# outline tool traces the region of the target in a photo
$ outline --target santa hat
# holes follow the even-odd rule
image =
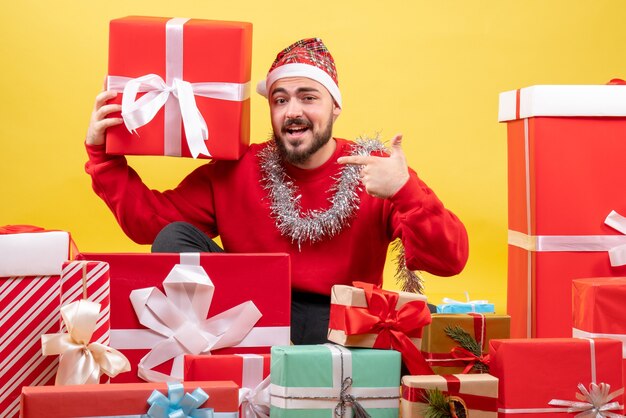
[[[330,93],[339,107],[341,107],[341,94],[338,87],[337,74],[333,58],[321,39],[317,38],[308,38],[296,42],[283,50],[278,54],[267,75],[266,79],[260,81],[257,85],[257,92],[267,98],[269,89],[275,81],[283,78],[292,77],[305,77],[316,81],[323,85]]]

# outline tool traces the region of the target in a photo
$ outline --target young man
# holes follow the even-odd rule
[[[145,186],[136,172],[128,166],[125,157],[104,154],[105,129],[123,122],[118,118],[106,118],[110,113],[121,111],[120,106],[105,104],[117,94],[106,90],[97,96],[86,140],[89,159],[85,169],[92,177],[94,191],[105,201],[128,236],[140,244],[153,244],[153,252],[221,251],[208,237],[220,236],[225,251],[235,253],[266,252],[286,252],[292,256],[292,340],[296,345],[326,342],[331,287],[335,284],[350,284],[354,279],[381,285],[388,244],[399,237],[404,245],[407,266],[413,270],[422,270],[443,276],[459,274],[468,258],[468,242],[465,228],[458,218],[444,207],[436,196],[407,165],[401,146],[401,134],[392,139],[389,155],[381,155],[380,143],[371,141],[358,144],[332,136],[333,123],[342,111],[342,102],[333,58],[320,39],[305,39],[295,43],[279,53],[266,78],[259,83],[256,90],[268,99],[274,139],[261,144],[253,144],[239,161],[218,161],[196,168],[175,189],[162,192],[154,191]]]

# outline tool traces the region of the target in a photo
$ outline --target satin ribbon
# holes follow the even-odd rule
[[[118,76],[108,76],[108,90],[123,91],[122,104],[122,117],[129,132],[136,133],[137,129],[149,123],[164,105],[166,114],[164,131],[165,155],[181,156],[180,145],[181,140],[180,121],[182,120],[189,149],[194,158],[201,154],[211,156],[204,141],[208,139],[209,133],[206,123],[196,104],[195,96],[199,96],[228,101],[244,101],[250,97],[250,83],[235,83],[211,82],[191,83],[183,80],[183,26],[190,19],[174,18],[166,23],[166,80],[155,74],[149,74],[132,79]],[[136,97],[139,92],[147,93],[138,99]]]
[[[270,395],[269,391],[270,383],[270,377],[268,376],[263,381],[253,388],[242,387],[239,391],[239,402],[242,414],[241,418],[269,418],[270,412]]]
[[[621,418],[624,416],[610,411],[619,410],[622,408],[618,401],[610,402],[615,398],[624,394],[624,389],[622,388],[610,394],[610,385],[604,383],[596,384],[592,382],[589,387],[589,391],[583,384],[578,384],[579,392],[575,393],[576,401],[552,399],[548,405],[563,406],[568,408],[557,408],[557,412],[577,413],[574,417],[584,418],[589,417],[602,418],[600,417]]]
[[[270,380],[269,376],[264,379],[263,377],[264,357],[256,354],[238,354],[242,359],[242,386],[239,390],[239,404],[241,408],[242,418],[269,418],[270,410],[270,395],[269,390]]]
[[[411,301],[406,303],[399,309],[395,310],[399,297],[398,293],[385,291],[369,283],[359,282],[354,282],[353,286],[364,290],[367,302],[367,308],[347,307],[342,311],[337,311],[345,316],[344,322],[346,335],[354,335],[370,333],[376,333],[377,337],[372,348],[388,349],[392,348],[400,352],[403,360],[412,375],[427,374],[434,374],[425,360],[421,352],[410,339],[409,335],[420,335],[421,329],[431,322],[431,317],[427,304],[423,301]]]
[[[184,354],[202,354],[221,348],[234,346],[244,339],[262,315],[252,301],[245,302],[206,320],[213,296],[215,287],[204,269],[200,265],[176,264],[163,282],[164,294],[156,287],[133,290],[130,295],[131,302],[141,324],[156,332],[159,340],[148,354],[141,359],[138,368],[138,375],[148,381],[163,381],[182,380]],[[153,368],[171,359],[175,359],[170,375],[154,371]],[[181,254],[181,261],[192,257],[199,264],[199,254]]]
[[[210,398],[201,388],[196,388],[191,394],[185,393],[183,385],[179,383],[168,382],[168,396],[163,395],[160,391],[154,390],[147,401],[150,406],[147,415],[150,418],[185,418],[189,417],[200,418],[209,418],[213,417],[213,410],[209,408],[198,409]]]
[[[120,372],[130,371],[130,364],[125,356],[118,351],[103,344],[89,342],[95,329],[100,310],[100,304],[85,300],[80,300],[61,307],[61,316],[69,333],[44,334],[41,338],[43,355],[60,355],[59,365],[55,381],[55,385],[90,384],[97,384],[102,374],[112,377],[117,376]]]
[[[154,390],[149,397],[147,402],[150,406],[146,414],[87,417],[84,418],[238,418],[238,412],[218,413],[214,412],[214,408],[200,408],[210,397],[205,391],[200,388],[196,388],[192,393],[185,393],[182,383],[168,382],[168,396],[163,395],[160,391]]]
[[[451,349],[451,354],[454,359],[467,363],[462,373],[463,374],[469,373],[476,363],[481,363],[489,367],[490,359],[490,354],[477,356],[470,351],[462,347],[458,346]]]
[[[572,336],[575,338],[605,338],[614,339],[618,340],[622,342],[622,357],[626,360],[626,334],[599,333],[593,333],[585,331],[576,328],[572,328]]]
[[[611,266],[615,267],[619,266],[626,265],[626,236],[613,235],[538,235],[532,236],[516,231],[509,230],[509,234],[508,243],[529,251],[546,252],[569,252],[573,251],[588,252],[608,252]],[[626,235],[626,218],[615,211],[611,211],[607,216],[604,223],[621,233]]]
[[[316,409],[329,408],[343,415],[336,415],[343,418],[348,415],[350,410],[346,408],[351,404],[358,403],[359,412],[365,411],[363,404],[369,408],[398,408],[399,387],[352,387],[352,353],[344,347],[333,344],[324,344],[332,354],[332,387],[285,387],[274,384],[270,384],[271,404],[282,409]]]

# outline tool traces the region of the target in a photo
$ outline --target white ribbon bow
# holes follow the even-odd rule
[[[148,74],[134,79],[118,76],[109,76],[108,81],[108,89],[123,92],[122,103],[122,117],[129,132],[136,133],[137,129],[149,123],[168,100],[171,94],[178,102],[189,149],[194,159],[200,154],[211,156],[204,142],[208,139],[208,127],[196,104],[195,96],[198,96],[231,101],[243,101],[249,97],[249,83],[227,83],[215,82],[191,83],[175,77],[170,86],[157,74]],[[138,93],[146,93],[138,99],[137,98]]]
[[[207,316],[215,288],[205,270],[199,265],[176,264],[163,282],[166,295],[155,287],[133,290],[130,295],[131,302],[141,324],[161,335],[163,339],[156,344],[148,354],[141,359],[138,369],[139,376],[148,381],[174,381],[183,379],[183,364],[184,354],[195,354],[208,353],[212,350],[238,345],[252,329],[262,315],[252,301],[245,302],[208,319]],[[174,358],[173,372],[169,375],[151,370],[155,367]]]
[[[191,154],[195,158],[200,154],[210,156],[204,140],[208,139],[208,129],[205,121],[197,107],[195,100],[193,87],[189,82],[179,79],[174,79],[172,85],[168,86],[162,78],[155,74],[148,74],[128,81],[124,88],[122,100],[122,117],[127,128],[130,132],[135,133],[138,128],[150,122],[167,101],[171,92],[178,101],[186,136]],[[142,91],[147,93],[136,100],[137,94]]]
[[[269,390],[270,384],[270,378],[269,376],[253,389],[243,387],[239,389],[239,403],[242,409],[242,418],[269,418],[270,410],[270,394]]]
[[[578,385],[579,392],[574,395],[580,401],[571,401],[554,399],[549,402],[550,405],[559,406],[566,406],[568,410],[558,411],[570,413],[579,412],[574,417],[583,418],[589,417],[598,418],[608,417],[613,418],[622,418],[623,415],[611,412],[611,410],[618,410],[622,408],[618,401],[610,402],[614,397],[621,396],[624,392],[623,388],[610,394],[610,385],[603,383],[597,384],[591,382],[589,391],[582,383]]]
[[[608,251],[611,266],[619,266],[626,265],[626,243],[612,248]],[[605,224],[615,229],[621,233],[626,235],[626,218],[612,210],[605,220]]]
[[[131,370],[130,364],[126,357],[118,351],[100,343],[89,343],[96,326],[100,310],[100,304],[86,300],[80,300],[61,307],[61,316],[69,333],[44,334],[41,338],[43,355],[60,355],[59,365],[55,381],[55,385],[98,384],[102,373],[115,378],[119,373]]]

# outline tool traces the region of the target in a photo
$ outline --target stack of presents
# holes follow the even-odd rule
[[[0,417],[51,417],[388,417],[471,418],[505,416],[621,416],[626,359],[626,277],[621,245],[626,244],[626,220],[613,210],[626,210],[626,170],[620,161],[626,150],[626,85],[537,86],[504,93],[500,96],[500,120],[508,125],[509,227],[508,315],[494,313],[494,306],[483,301],[446,303],[431,315],[423,295],[388,291],[356,280],[352,286],[337,285],[332,289],[328,344],[296,346],[290,344],[290,262],[288,254],[127,254],[75,253],[69,233],[21,226],[4,227],[0,236]],[[163,113],[177,112],[173,95],[150,122],[137,128],[141,141],[123,127],[109,130],[107,144],[111,153],[178,155],[237,159],[246,148],[249,136],[249,99],[246,90],[250,80],[251,25],[245,23],[130,17],[111,22],[110,86],[127,94],[151,94],[141,87],[144,74],[151,74],[150,86],[182,76],[192,85],[226,84],[243,94],[222,98],[219,93],[195,96],[201,124],[214,133],[207,138],[195,131],[167,126]]]

